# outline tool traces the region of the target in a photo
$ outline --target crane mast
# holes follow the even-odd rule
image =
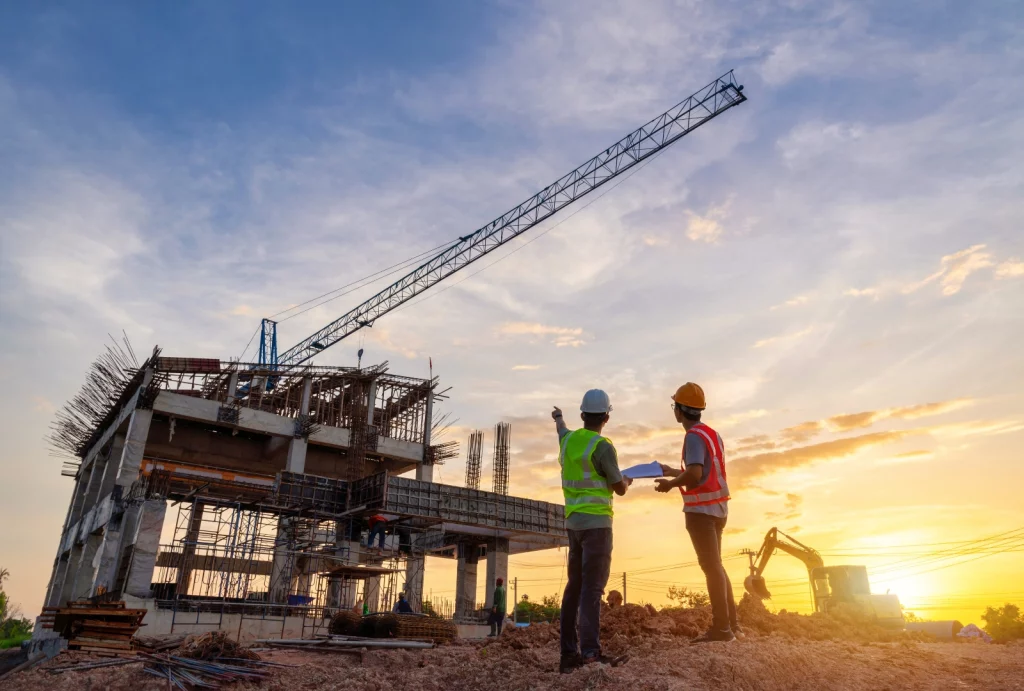
[[[480,258],[526,232],[582,197],[651,157],[706,122],[747,100],[737,82],[731,70],[628,135],[499,217],[474,232],[459,238],[394,283],[273,359],[276,349],[261,348],[261,365],[295,365],[303,363],[364,327],[371,326],[379,318]],[[276,341],[276,323],[265,319],[262,328],[264,342]]]

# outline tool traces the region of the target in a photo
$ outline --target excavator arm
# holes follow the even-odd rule
[[[770,599],[771,595],[767,588],[763,573],[771,557],[777,549],[787,553],[802,561],[807,567],[809,576],[813,581],[815,569],[823,568],[824,564],[818,552],[779,530],[773,526],[767,533],[759,550],[756,554],[748,553],[750,560],[750,575],[745,579],[744,584],[746,591],[753,595],[762,599]]]

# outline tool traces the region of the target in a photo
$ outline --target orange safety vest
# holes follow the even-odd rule
[[[724,452],[719,435],[713,429],[702,423],[697,423],[686,434],[697,434],[705,444],[711,465],[706,481],[700,485],[689,490],[679,487],[680,491],[683,497],[685,506],[701,506],[722,503],[730,499],[724,460]],[[685,451],[685,440],[684,438],[682,470],[686,470]]]

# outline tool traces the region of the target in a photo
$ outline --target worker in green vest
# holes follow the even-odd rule
[[[561,653],[560,672],[567,673],[584,665],[602,663],[616,666],[627,660],[626,656],[613,658],[602,655],[600,644],[600,605],[609,576],[612,550],[613,493],[623,496],[632,480],[621,475],[614,446],[611,441],[601,435],[612,409],[608,395],[601,389],[586,391],[580,409],[584,428],[572,431],[567,428],[560,409],[555,407],[552,413],[559,439],[559,459],[565,506],[566,525],[569,541],[568,576],[561,607]]]

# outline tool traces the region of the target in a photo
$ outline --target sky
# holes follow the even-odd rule
[[[1024,71],[1024,5],[999,2],[678,2],[668,1],[306,3],[5,3],[0,15],[0,374],[3,447],[0,457],[0,565],[12,573],[5,589],[30,617],[39,611],[72,485],[43,441],[56,409],[75,393],[109,335],[127,334],[138,352],[160,345],[166,355],[252,359],[250,340],[260,320],[477,229],[730,68],[750,99],[682,140],[612,189],[602,190],[317,358],[319,365],[353,365],[358,347],[399,375],[440,376],[458,440],[501,421],[512,422],[511,493],[560,502],[552,405],[573,413],[585,389],[603,387],[615,406],[607,429],[624,466],[651,460],[678,461],[682,435],[667,404],[677,385],[698,381],[708,394],[706,421],[723,435],[733,499],[723,548],[736,589],[746,574],[746,557],[772,525],[820,551],[827,564],[867,564],[875,592],[891,592],[920,617],[976,621],[986,605],[1023,600],[1023,529],[1024,339],[1024,96],[1013,79]],[[665,604],[668,585],[702,586],[676,495],[657,495],[648,479],[617,500],[612,585],[627,573],[627,600]],[[564,550],[513,557],[509,573],[535,601],[564,585]],[[378,282],[280,322],[281,346],[294,344],[384,286]],[[775,607],[809,611],[803,565],[779,553],[765,572]],[[437,597],[454,597],[454,565],[431,559],[426,588]],[[437,468],[441,482],[463,484],[464,458]]]

